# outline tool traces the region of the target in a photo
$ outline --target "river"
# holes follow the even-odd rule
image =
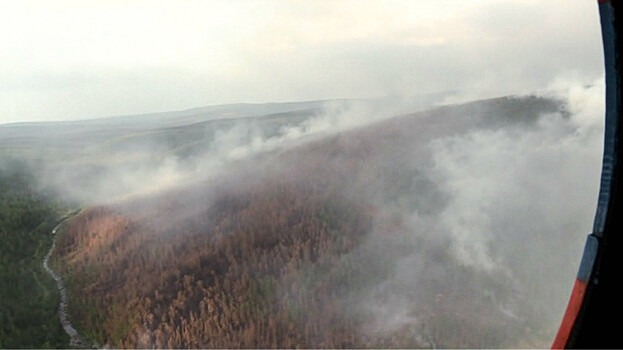
[[[49,265],[49,260],[55,248],[58,236],[57,232],[60,226],[68,217],[65,217],[52,231],[53,242],[50,249],[43,260],[43,267],[55,281],[61,297],[59,308],[59,313],[60,321],[64,330],[70,338],[70,345],[74,347],[79,347],[83,348],[90,347],[80,336],[72,324],[68,317],[67,310],[68,298],[66,289],[60,275],[53,270]]]

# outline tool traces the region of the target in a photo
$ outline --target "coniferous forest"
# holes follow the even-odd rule
[[[0,348],[46,348],[67,347],[68,339],[61,327],[58,317],[58,293],[51,278],[43,269],[41,263],[51,244],[50,233],[60,217],[61,213],[59,203],[54,200],[52,194],[43,192],[37,185],[27,165],[16,160],[7,160],[0,168],[0,243],[0,308]]]

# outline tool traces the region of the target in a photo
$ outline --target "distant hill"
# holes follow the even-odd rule
[[[298,102],[268,103],[251,104],[247,103],[216,105],[177,111],[110,117],[86,120],[51,122],[35,122],[0,124],[0,155],[10,153],[27,157],[50,153],[50,147],[53,151],[52,155],[69,152],[81,147],[91,147],[100,143],[114,143],[116,139],[122,139],[137,134],[162,133],[168,129],[187,128],[214,123],[221,124],[230,124],[263,117],[285,117],[302,113],[309,114],[321,113],[327,106],[338,106],[345,108],[351,104],[364,104],[383,106],[394,102],[394,97],[371,99],[341,99]],[[452,94],[452,92],[416,95],[408,98],[408,105],[411,110],[422,110],[433,106]]]

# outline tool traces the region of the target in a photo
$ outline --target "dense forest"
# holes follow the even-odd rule
[[[486,271],[464,264],[451,255],[450,238],[442,232],[435,235],[418,234],[414,230],[437,216],[449,198],[421,169],[432,161],[424,146],[435,136],[460,134],[471,128],[494,130],[501,127],[534,128],[540,114],[559,112],[564,119],[565,113],[555,101],[531,97],[522,99],[505,98],[488,101],[488,105],[468,104],[393,119],[274,152],[229,165],[215,177],[186,184],[167,191],[106,206],[91,207],[69,221],[61,233],[53,263],[64,275],[71,294],[70,310],[82,335],[97,343],[112,347],[275,348],[310,347],[478,347],[547,346],[551,315],[532,302],[533,290],[517,291],[517,283],[524,282],[506,271]]]
[[[59,295],[52,279],[42,268],[42,260],[51,245],[50,233],[60,218],[62,208],[49,193],[41,189],[31,174],[31,169],[22,162],[4,159],[0,164],[0,348],[67,348],[68,338],[61,326],[58,316]]]

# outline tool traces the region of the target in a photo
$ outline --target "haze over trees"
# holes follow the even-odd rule
[[[537,347],[547,346],[557,326],[575,268],[567,262],[577,254],[573,240],[581,240],[583,230],[569,239],[568,228],[590,216],[584,206],[566,206],[564,215],[557,215],[555,195],[539,198],[524,185],[539,186],[559,173],[539,167],[561,141],[579,158],[570,159],[566,149],[557,155],[562,173],[593,154],[576,153],[594,139],[579,132],[576,116],[566,100],[528,96],[501,98],[443,107],[390,118],[365,117],[372,112],[353,102],[283,106],[279,112],[240,118],[208,117],[210,111],[195,112],[191,124],[187,115],[155,118],[147,131],[139,118],[133,123],[102,120],[58,129],[57,142],[46,149],[48,160],[22,146],[24,139],[15,128],[1,141],[37,167],[36,173],[63,197],[87,204],[85,210],[62,226],[52,263],[64,277],[70,295],[69,312],[82,336],[96,344],[118,347]],[[569,184],[562,183],[553,190],[564,191]],[[543,268],[544,263],[557,267],[553,270]],[[257,112],[260,106],[244,107]],[[100,154],[98,162],[88,158]]]

